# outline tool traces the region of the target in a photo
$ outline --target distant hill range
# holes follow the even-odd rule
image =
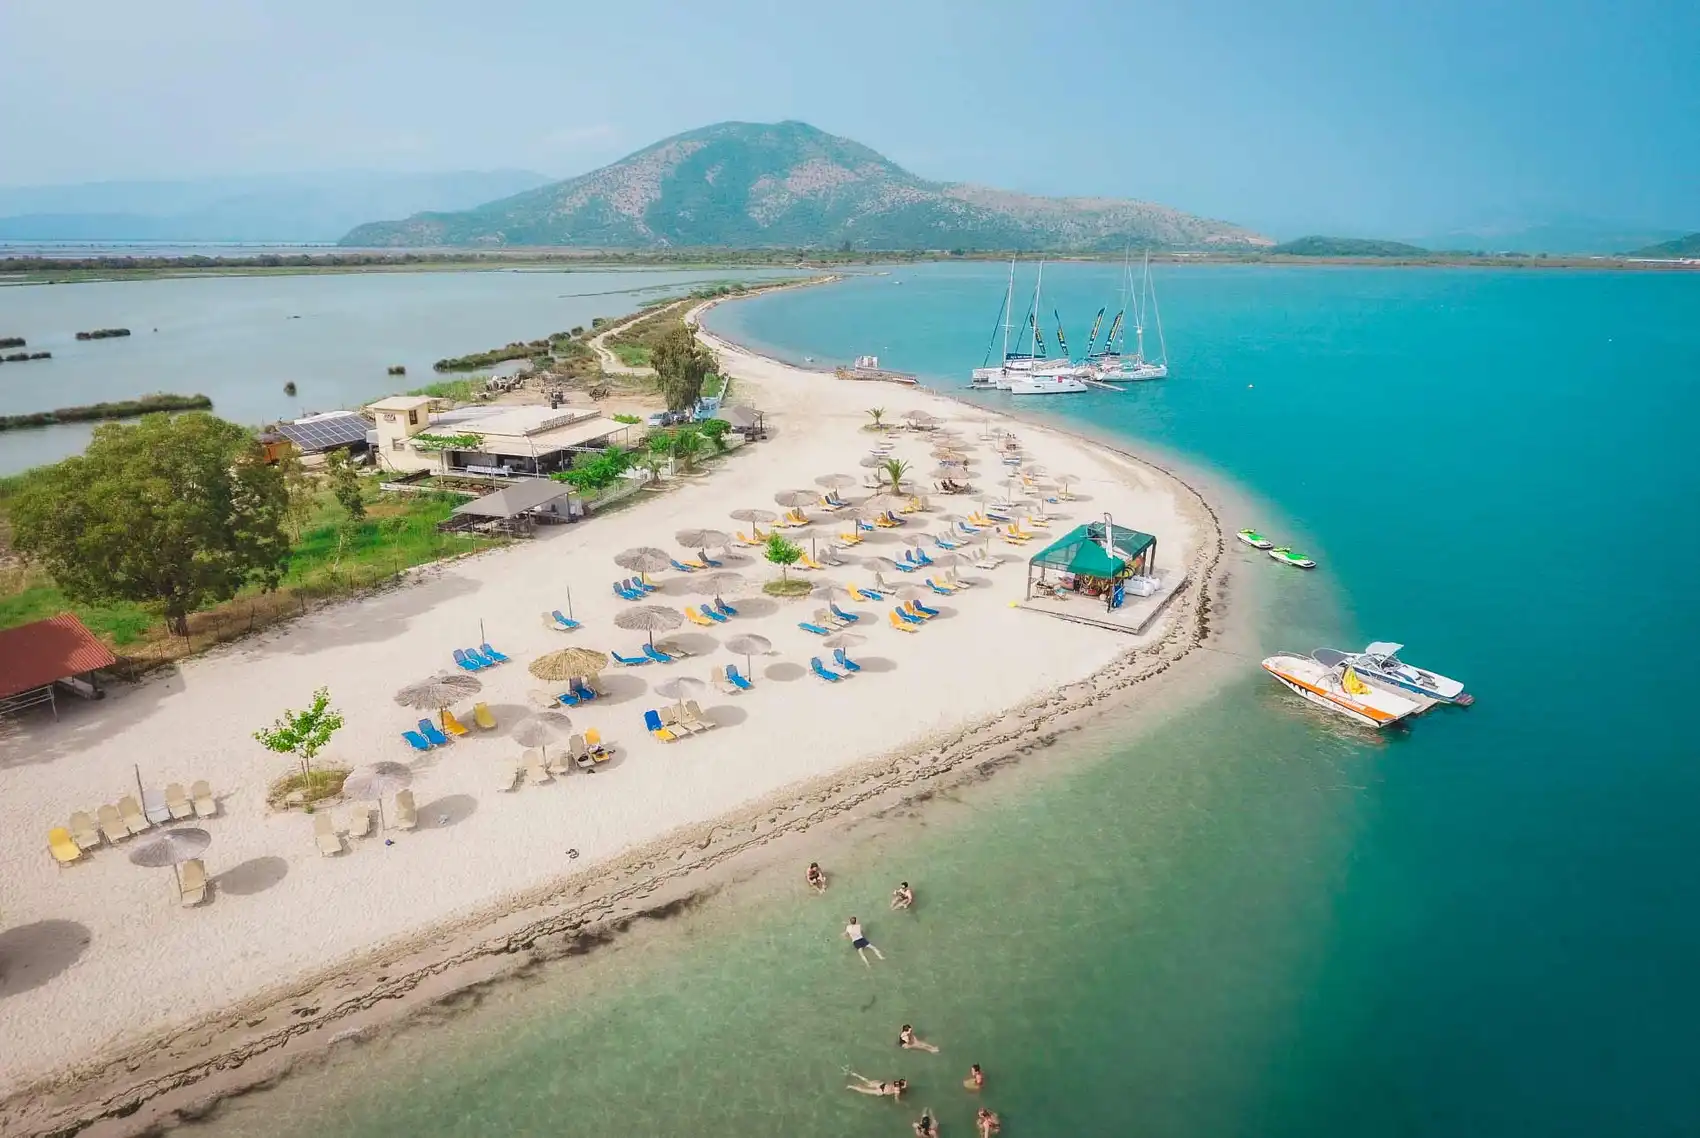
[[[0,187],[0,241],[330,243],[374,215],[460,209],[549,182],[547,176],[529,171],[501,170],[414,174],[357,172],[214,178],[174,181],[120,182]]]
[[[1490,253],[1512,253],[1562,255],[1610,255],[1682,236],[1682,230],[1632,221],[1576,215],[1561,215],[1539,218],[1516,216],[1482,219],[1473,224],[1435,233],[1405,237],[1409,241],[1433,250]]]
[[[1268,246],[1274,242],[1238,225],[1199,218],[1163,205],[1115,198],[1047,198],[965,184],[927,182],[861,144],[798,122],[767,124],[726,122],[673,136],[590,173],[457,212],[422,212],[402,220],[363,224],[341,238],[346,246],[568,246],[598,248],[713,247],[838,247],[847,242],[856,249],[970,249],[1113,251],[1129,245],[1184,248]]]
[[[1700,231],[1675,239],[1647,246],[1625,254],[1626,256],[1642,258],[1700,258]]]
[[[1416,245],[1395,241],[1342,237],[1306,236],[1273,246],[1268,252],[1296,256],[1339,257],[1387,257],[1396,258],[1433,256],[1430,251]]]

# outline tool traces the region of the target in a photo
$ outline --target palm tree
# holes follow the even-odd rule
[[[877,429],[883,427],[883,416],[885,413],[885,409],[881,407],[869,408],[866,413],[869,415],[872,421],[872,426]]]
[[[651,451],[645,453],[637,460],[637,464],[649,473],[653,482],[660,483],[663,469],[669,464],[665,455]]]
[[[671,454],[679,464],[681,471],[690,472],[693,468],[696,457],[701,453],[705,443],[703,436],[695,431],[680,430],[672,439]]]
[[[880,469],[889,478],[891,485],[891,494],[902,494],[902,481],[909,472],[911,468],[909,463],[903,460],[893,458],[887,460]]]

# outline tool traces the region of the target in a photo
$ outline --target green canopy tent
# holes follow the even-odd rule
[[[1090,523],[1076,527],[1030,558],[1026,598],[1032,599],[1034,580],[1043,581],[1048,571],[1109,582],[1135,575],[1148,576],[1154,566],[1156,540],[1154,536],[1114,524],[1107,517],[1105,521]]]

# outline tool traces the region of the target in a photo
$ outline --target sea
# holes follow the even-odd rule
[[[1700,1127],[1700,904],[1700,747],[1685,717],[1686,651],[1700,643],[1700,462],[1689,447],[1700,410],[1700,274],[1166,265],[1154,271],[1171,378],[1127,389],[1013,403],[1008,395],[976,396],[1161,458],[1224,493],[1226,525],[1253,525],[1319,562],[1308,574],[1231,545],[1225,594],[1244,629],[1208,645],[1222,677],[1160,712],[1134,705],[1051,747],[1040,760],[832,846],[828,895],[807,895],[799,867],[618,946],[480,993],[382,1042],[336,1048],[325,1061],[185,1128],[241,1136],[724,1135],[898,1135],[928,1107],[950,1135],[970,1134],[979,1102],[1001,1114],[1004,1134],[1295,1138],[1694,1135]],[[776,357],[823,366],[867,353],[957,396],[993,342],[1007,270],[994,264],[913,266],[716,308],[710,327]],[[1358,647],[1375,638],[1407,643],[1407,659],[1466,681],[1478,700],[1377,736],[1300,702],[1260,674],[1258,655],[1279,648]],[[1100,305],[1116,311],[1119,266],[1048,266],[1041,328],[1054,335],[1053,306],[1078,353]],[[846,1092],[847,1071],[912,1081],[902,1106]],[[886,959],[864,968],[838,935],[848,914],[860,915]],[[943,1049],[929,1056],[894,1046],[904,1022]],[[918,890],[914,912],[890,913],[885,898],[900,879]],[[904,391],[870,384],[869,405],[901,410]],[[960,1086],[971,1062],[988,1074],[978,1096]]]
[[[616,272],[512,265],[484,270],[194,276],[0,287],[0,337],[23,336],[29,351],[51,351],[50,360],[0,364],[0,415],[135,398],[148,393],[206,394],[220,416],[250,426],[351,406],[446,378],[431,367],[438,359],[469,354],[635,311],[640,305],[711,282],[768,280],[797,275],[787,270],[745,269],[718,271],[639,270]],[[75,423],[0,434],[0,476],[58,460],[85,448],[95,424]],[[129,327],[130,337],[78,342],[77,331]],[[228,255],[257,253],[257,249],[213,250]],[[405,368],[405,377],[388,375],[391,365]],[[173,255],[209,250],[171,249]]]

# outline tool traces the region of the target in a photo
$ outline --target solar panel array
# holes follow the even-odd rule
[[[277,425],[274,430],[290,440],[304,453],[318,453],[341,446],[365,442],[370,426],[363,416],[353,413],[321,417],[304,422],[284,422]]]

